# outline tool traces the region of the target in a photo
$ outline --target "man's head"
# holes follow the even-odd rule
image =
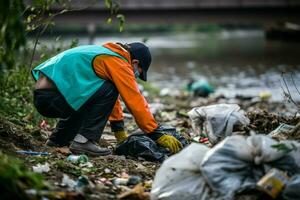
[[[138,60],[139,65],[142,70],[141,71],[139,78],[145,81],[147,81],[147,72],[149,67],[151,63],[151,54],[148,47],[144,44],[139,42],[136,42],[127,44],[129,47],[128,51],[129,50],[131,57],[132,60]]]

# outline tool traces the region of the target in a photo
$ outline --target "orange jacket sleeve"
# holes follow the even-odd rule
[[[120,58],[112,56],[98,56],[94,61],[94,67],[95,71],[99,76],[111,81],[114,83],[127,108],[131,113],[134,117],[136,122],[140,129],[147,133],[151,132],[158,127],[158,125],[151,112],[150,112],[148,104],[143,96],[138,89],[138,85],[135,79],[132,67],[130,64]],[[113,115],[117,113],[114,108]],[[118,110],[118,108],[115,109]]]
[[[109,121],[119,121],[124,119],[123,114],[123,112],[121,104],[120,99],[118,98],[111,114],[109,118]]]

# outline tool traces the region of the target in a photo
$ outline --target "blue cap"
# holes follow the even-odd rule
[[[135,43],[130,43],[128,44],[130,48],[129,47],[130,56],[131,54],[131,59],[135,59],[139,61],[140,67],[142,68],[142,72],[139,77],[142,80],[147,81],[147,72],[149,67],[151,63],[151,54],[148,47],[144,44],[139,42],[133,42]]]

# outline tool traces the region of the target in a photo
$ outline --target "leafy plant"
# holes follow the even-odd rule
[[[113,17],[117,18],[119,23],[119,30],[121,33],[124,29],[125,20],[125,16],[124,15],[119,13],[120,7],[120,1],[118,0],[105,0],[105,4],[106,8],[110,11],[110,17],[106,20],[107,24],[111,24],[113,21]]]
[[[41,175],[27,170],[23,163],[16,159],[14,159],[0,152],[0,183],[1,199],[28,199],[24,192],[25,189],[42,189],[46,187],[46,185]]]
[[[22,21],[22,11],[24,10],[24,6],[22,0],[12,0],[8,1],[0,1],[0,21],[1,25],[0,34],[0,70],[4,68],[12,68],[15,63],[15,55],[25,43],[25,29],[24,25]]]

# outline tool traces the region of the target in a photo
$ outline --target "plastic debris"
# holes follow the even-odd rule
[[[93,167],[93,163],[89,162],[85,162],[87,163],[80,163],[79,166],[85,168],[92,168]]]
[[[140,131],[130,135],[125,141],[117,146],[115,151],[117,155],[123,155],[138,158],[142,158],[149,161],[159,161],[161,162],[168,156],[172,154],[166,149],[156,144],[156,142],[155,142]],[[188,144],[185,138],[176,132],[176,129],[170,126],[161,126],[162,130],[165,134],[169,134],[175,137],[181,142],[184,147]]]
[[[268,91],[264,91],[259,93],[259,98],[263,101],[268,101],[272,96],[272,94]]]
[[[63,175],[63,176],[61,184],[62,187],[67,187],[72,190],[74,189],[76,185],[76,181],[72,180],[68,175],[64,174]]]
[[[112,170],[108,168],[105,168],[104,171],[104,173],[108,174],[112,173]]]
[[[277,128],[270,133],[268,135],[272,137],[275,137],[281,134],[285,134],[289,132],[294,129],[295,126],[290,125],[282,123],[277,127]]]
[[[112,181],[113,184],[116,185],[125,185],[129,186],[132,185],[136,185],[140,183],[141,183],[142,179],[138,176],[129,176],[129,178],[114,178]]]
[[[264,192],[271,196],[272,198],[276,198],[283,189],[284,187],[287,183],[289,179],[289,177],[282,171],[275,168],[273,168],[258,181],[257,185],[258,189],[259,189]]]
[[[42,120],[40,124],[40,128],[46,131],[48,131],[52,128],[51,127],[46,120]]]
[[[177,97],[181,96],[181,91],[177,89],[173,88],[163,88],[162,90],[161,88],[159,95],[162,96],[166,96]]]
[[[208,97],[209,95],[210,94],[214,92],[214,88],[205,80],[201,79],[202,80],[195,81],[193,80],[188,83],[187,87],[188,91],[193,92],[193,95],[199,97]]]
[[[38,173],[49,172],[50,170],[49,163],[46,162],[46,163],[42,165],[41,163],[40,165],[40,163],[35,166],[32,166],[34,172]]]
[[[76,184],[75,188],[77,189],[75,190],[82,193],[85,188],[89,185],[89,180],[87,176],[80,176],[77,181]]]
[[[151,103],[150,105],[149,103],[150,112],[154,115],[158,113],[160,111],[164,109],[164,105],[161,103]]]
[[[217,143],[226,137],[232,135],[233,131],[233,126],[240,125],[244,126],[249,124],[249,120],[244,114],[244,113],[237,104],[216,104],[218,105],[213,105],[201,107],[197,107],[188,112],[188,114],[191,120],[194,133],[196,135],[206,134],[211,144],[215,144]]]
[[[47,152],[39,152],[28,150],[30,151],[24,150],[20,150],[15,152],[17,152],[17,153],[26,155],[41,156],[47,156],[51,154]]]
[[[70,155],[67,157],[67,161],[69,161],[75,164],[86,163],[89,161],[88,157],[85,155]]]

